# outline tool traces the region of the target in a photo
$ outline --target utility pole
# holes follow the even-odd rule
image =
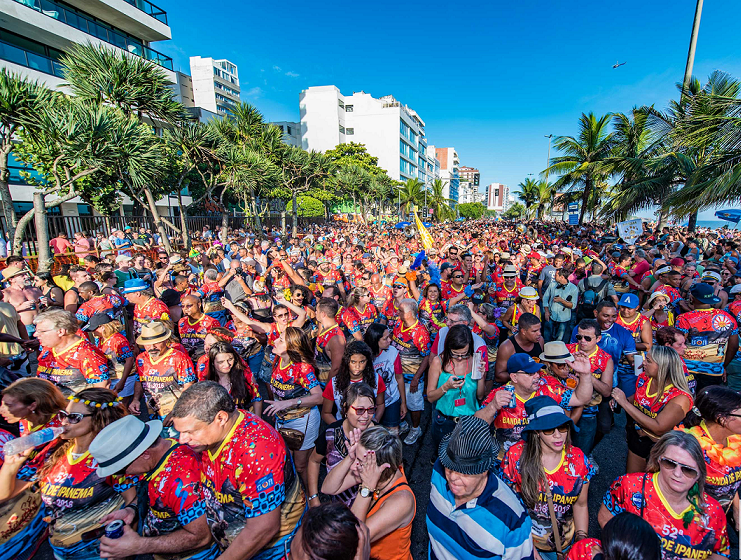
[[[689,90],[692,77],[694,60],[703,4],[703,0],[697,0],[691,36],[688,53],[683,83],[681,98],[685,96]],[[694,232],[696,227],[697,217],[697,210],[689,216],[688,227],[688,232]],[[679,100],[681,104],[682,99]]]
[[[553,134],[548,134],[550,135],[544,135],[544,137],[548,138],[548,142],[547,163],[546,168],[545,173],[546,171],[546,176],[545,181],[547,186],[548,184],[549,172],[550,160],[550,156],[551,140],[553,136]],[[553,214],[552,205],[551,207],[551,215]]]

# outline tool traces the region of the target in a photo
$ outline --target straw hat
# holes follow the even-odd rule
[[[171,339],[172,333],[162,322],[156,321],[143,326],[140,336],[136,339],[136,343],[140,345],[155,344]]]

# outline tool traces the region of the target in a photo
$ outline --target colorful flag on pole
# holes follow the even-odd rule
[[[425,250],[430,250],[433,246],[433,241],[431,236],[419,218],[415,210],[414,214],[415,222],[418,229],[422,242],[423,246]]]

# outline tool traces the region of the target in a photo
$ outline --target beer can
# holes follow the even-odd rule
[[[504,389],[511,393],[511,398],[509,404],[506,408],[515,408],[516,406],[516,402],[515,389],[513,385],[509,384],[504,387]]]
[[[123,536],[124,530],[124,522],[121,520],[116,520],[105,526],[105,537],[112,539],[117,539]]]

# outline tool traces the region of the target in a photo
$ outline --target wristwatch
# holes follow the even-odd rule
[[[361,485],[360,488],[359,493],[361,497],[366,498],[370,497],[373,492],[373,490],[368,488]]]
[[[301,406],[302,402],[301,398],[298,398],[296,404],[297,406]]]

